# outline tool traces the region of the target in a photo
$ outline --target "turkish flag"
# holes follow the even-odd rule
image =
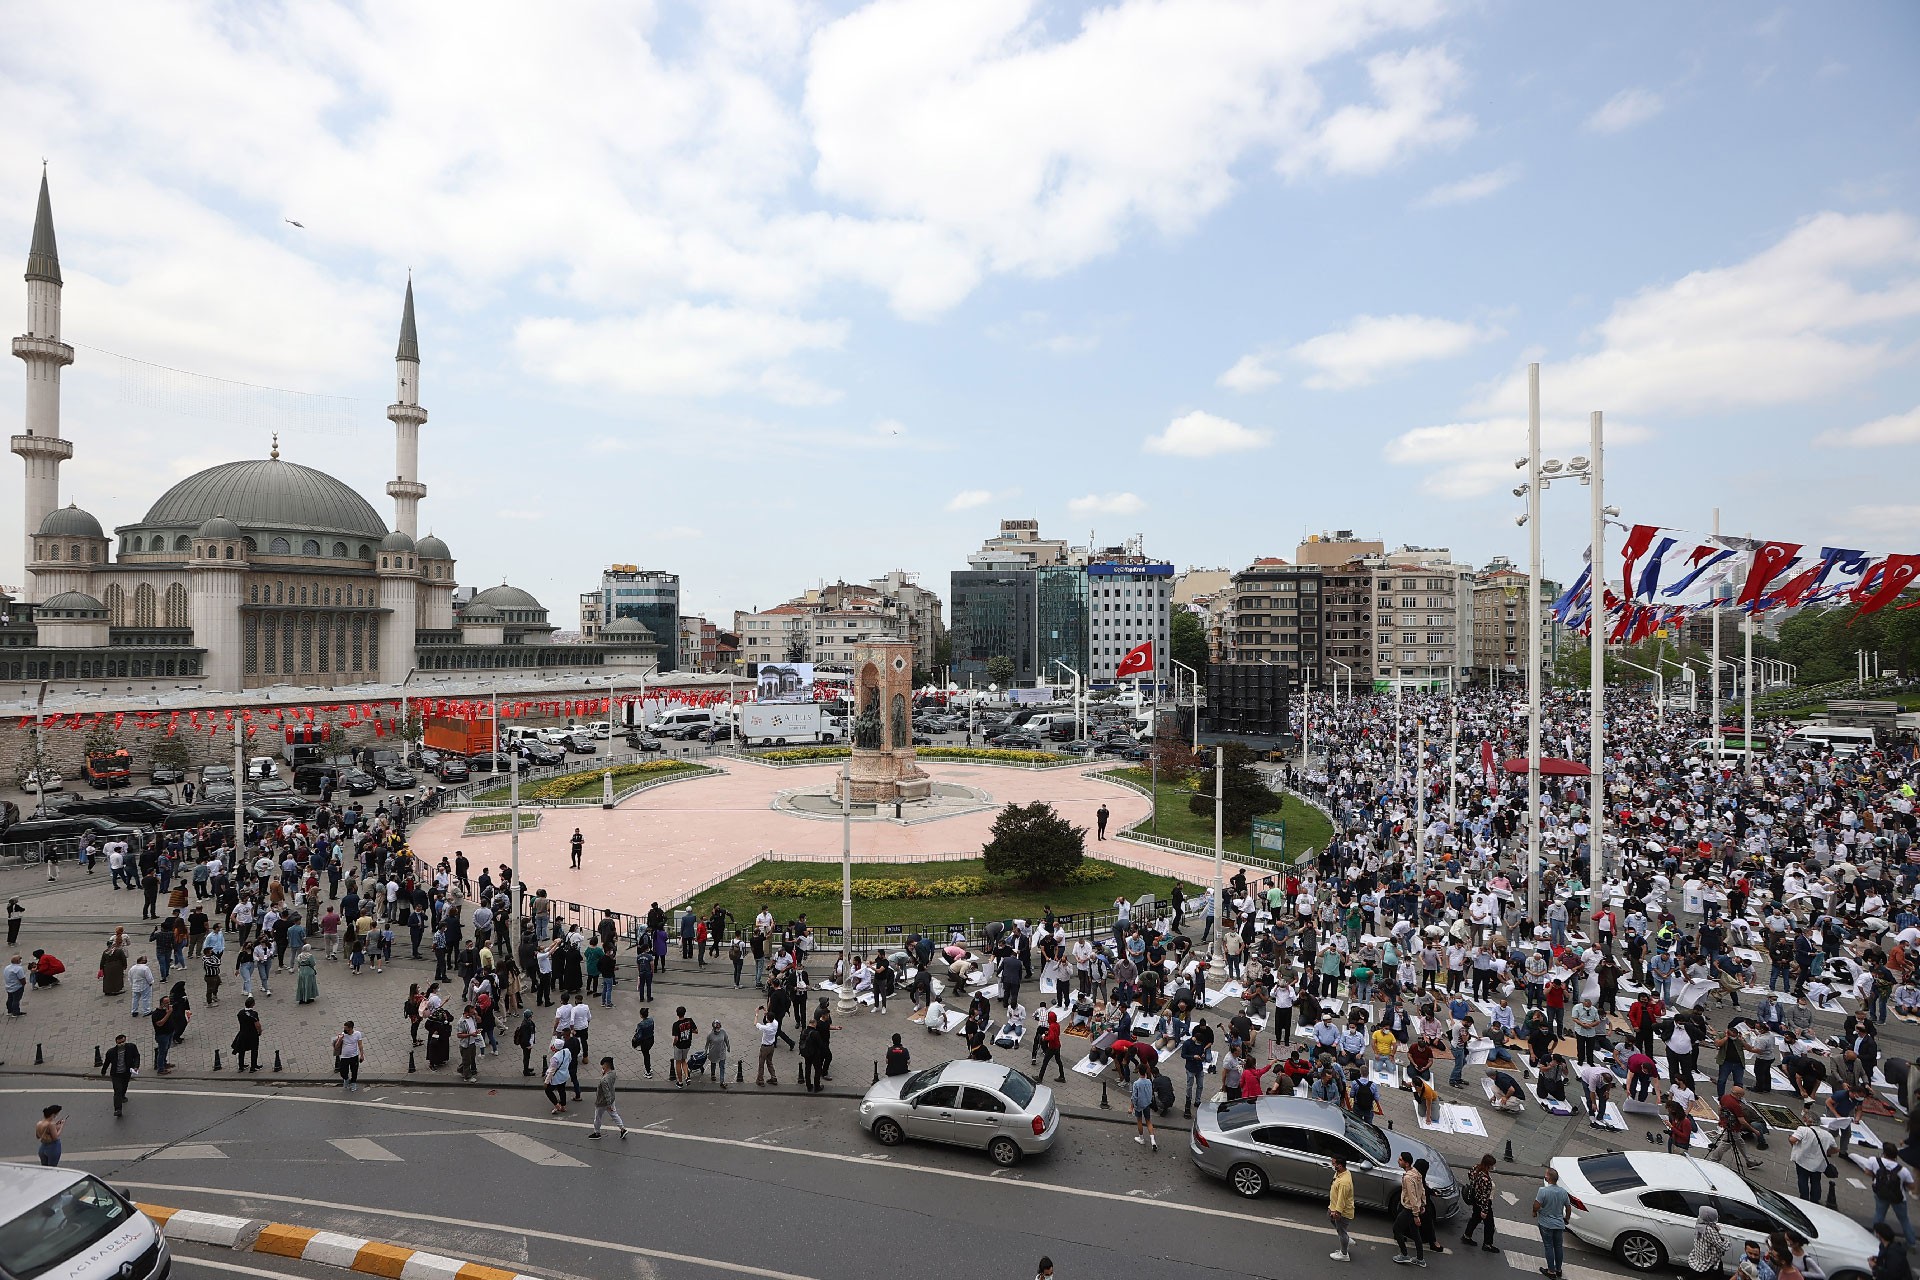
[[[1128,651],[1117,666],[1115,674],[1116,678],[1121,678],[1152,673],[1154,668],[1153,641],[1148,641]]]

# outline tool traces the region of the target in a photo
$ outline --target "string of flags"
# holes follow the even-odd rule
[[[1654,525],[1628,525],[1617,562],[1605,568],[1608,575],[1600,592],[1608,644],[1635,644],[1703,609],[1724,608],[1752,614],[1810,605],[1853,605],[1858,618],[1891,606],[1920,576],[1920,554],[1875,552],[1862,549],[1697,533]],[[1579,633],[1589,633],[1593,622],[1594,570],[1591,546],[1579,577],[1555,600],[1551,612],[1557,620]],[[1920,608],[1920,598],[1894,607]]]
[[[418,698],[318,704],[282,704],[260,709],[215,709],[53,713],[41,720],[42,732],[90,732],[107,725],[115,734],[129,728],[137,732],[163,731],[167,738],[183,733],[230,736],[237,720],[247,738],[264,731],[292,736],[308,729],[324,741],[335,731],[365,727],[377,737],[402,733],[401,717],[403,713],[424,718],[491,719],[496,705],[491,699]],[[612,718],[615,705],[646,701],[690,708],[704,708],[749,697],[749,691],[661,689],[647,689],[644,700],[638,692],[593,698],[501,700],[497,705],[501,720],[535,717],[581,719],[599,717]],[[17,727],[29,729],[36,723],[33,714],[22,714]]]

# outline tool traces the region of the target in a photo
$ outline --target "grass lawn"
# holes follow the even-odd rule
[[[1204,815],[1192,813],[1188,806],[1193,793],[1162,780],[1157,790],[1154,820],[1140,824],[1137,830],[1209,847],[1213,844],[1213,818],[1210,804]],[[1287,846],[1290,855],[1297,850],[1322,850],[1332,837],[1331,824],[1321,812],[1297,797],[1289,797],[1287,803],[1276,814],[1263,816],[1283,818],[1287,824]],[[1130,767],[1107,771],[1145,786],[1152,785],[1152,775],[1148,769]],[[1248,836],[1227,836],[1225,847],[1228,855],[1249,852]]]
[[[942,931],[947,924],[969,920],[1037,919],[1048,904],[1058,913],[1077,913],[1108,908],[1119,895],[1134,901],[1149,892],[1163,899],[1171,888],[1168,878],[1115,865],[1113,879],[1041,890],[1011,890],[961,897],[853,901],[855,927],[877,927],[890,924],[923,925]],[[832,863],[766,861],[698,895],[694,901],[703,914],[717,902],[725,906],[741,921],[751,921],[764,901],[751,893],[751,885],[770,879],[813,879],[833,882],[830,894],[816,898],[773,898],[764,900],[782,921],[804,912],[817,928],[840,922],[839,866]],[[898,879],[931,880],[949,876],[985,874],[982,859],[910,864],[854,863],[851,874],[857,879]],[[1189,894],[1203,892],[1202,886],[1189,884]]]

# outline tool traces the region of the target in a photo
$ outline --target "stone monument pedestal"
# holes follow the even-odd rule
[[[900,800],[926,800],[931,794],[931,779],[917,766],[911,739],[913,644],[900,640],[866,640],[855,643],[853,666],[856,701],[847,798],[850,803],[884,805]]]

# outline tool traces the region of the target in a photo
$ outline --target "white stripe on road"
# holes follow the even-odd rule
[[[328,1143],[357,1161],[392,1162],[400,1162],[401,1158],[373,1140],[362,1138],[337,1138],[328,1140]]]
[[[182,1143],[161,1148],[152,1152],[148,1158],[155,1160],[182,1160],[227,1159],[226,1153],[217,1146],[210,1144]]]
[[[583,1162],[522,1134],[505,1131],[478,1131],[475,1135],[514,1155],[533,1163],[550,1167],[586,1167]]]
[[[1588,1267],[1570,1263],[1564,1265],[1563,1274],[1568,1280],[1619,1280],[1615,1274],[1598,1270]],[[1505,1255],[1509,1265],[1515,1269],[1530,1271],[1537,1271],[1545,1266],[1545,1258],[1508,1250]]]

